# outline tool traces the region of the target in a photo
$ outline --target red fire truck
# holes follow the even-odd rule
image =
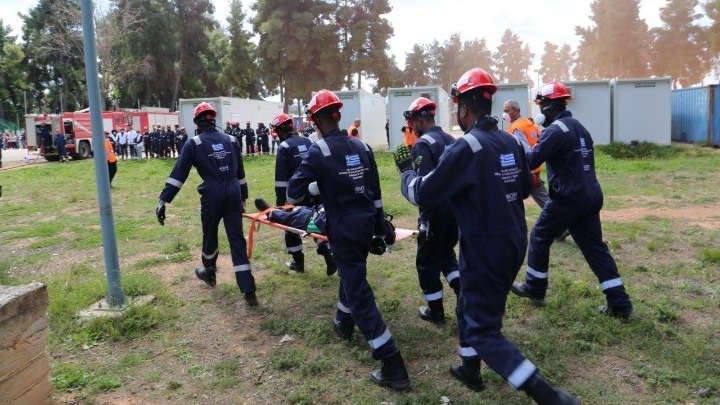
[[[67,142],[67,148],[69,155],[76,159],[82,159],[91,157],[93,152],[91,122],[88,109],[76,112],[68,112],[61,114],[31,114],[25,115],[25,127],[28,150],[39,150],[46,160],[58,160],[58,155],[52,140],[58,132],[64,134]],[[144,127],[150,127],[154,125],[173,126],[178,123],[178,113],[170,113],[167,109],[144,109],[127,111],[107,112],[102,112],[103,131],[119,130],[120,128],[133,129],[141,133],[144,132]],[[42,135],[44,131],[43,125],[47,125],[48,139],[43,140]]]

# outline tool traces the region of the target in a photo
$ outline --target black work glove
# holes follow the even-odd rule
[[[164,225],[164,221],[166,217],[165,212],[165,202],[161,200],[156,208],[156,216],[160,225]]]
[[[387,246],[384,239],[384,236],[380,236],[376,235],[377,236],[373,236],[370,246],[370,253],[376,255],[381,255],[385,253],[387,249]]]
[[[393,154],[394,159],[397,167],[400,173],[403,173],[407,171],[413,171],[414,169],[411,150],[409,146],[403,144],[399,146],[397,150]]]

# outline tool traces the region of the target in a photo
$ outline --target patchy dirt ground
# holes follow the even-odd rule
[[[133,370],[139,374],[124,380],[123,388],[99,395],[92,403],[103,405],[175,404],[180,403],[254,404],[283,402],[272,390],[272,386],[286,384],[268,368],[267,359],[272,348],[282,344],[279,336],[272,336],[261,330],[260,324],[270,313],[262,303],[268,298],[259,294],[260,304],[259,308],[248,308],[239,294],[230,295],[223,293],[223,285],[235,287],[234,273],[226,270],[218,273],[218,287],[212,290],[196,280],[191,263],[171,264],[153,270],[182,302],[187,314],[187,323],[180,319],[175,330],[167,334],[168,341],[145,340],[101,346],[89,349],[106,361],[116,362],[129,353],[141,353],[153,359]],[[635,208],[602,211],[602,221],[629,222],[652,216],[666,218],[674,223],[699,226],[708,229],[720,229],[720,202],[688,207],[669,208],[647,208],[639,198]],[[605,372],[585,375],[584,370],[572,370],[586,378],[596,381],[604,379],[618,392],[627,391],[628,397],[643,395],[643,384],[629,370],[625,360],[613,357],[606,360]],[[234,388],[225,387],[211,397],[206,394],[217,377],[213,366],[229,359],[238,359]],[[51,266],[38,270],[49,275],[73,264],[73,257],[58,254]],[[57,403],[66,405],[86,403],[86,399],[70,393],[61,393],[56,396]],[[221,255],[218,265],[222,269],[231,269],[228,255]],[[10,249],[24,250],[33,240],[17,241]],[[255,269],[254,274],[259,285],[263,285],[264,269]],[[347,377],[349,383],[358,378],[366,378],[364,373],[352,372]],[[167,389],[168,379],[177,382],[178,388],[172,391]],[[101,261],[101,252],[89,253]],[[192,357],[183,349],[192,346]],[[66,361],[70,359],[59,356],[54,361]],[[700,323],[708,323],[709,319],[697,318]],[[129,259],[125,258],[122,265],[129,265]],[[682,314],[694,320],[694,314]]]

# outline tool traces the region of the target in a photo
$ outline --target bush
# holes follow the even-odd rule
[[[608,145],[596,145],[597,149],[615,159],[622,159],[631,160],[655,158],[667,158],[675,156],[680,152],[679,148],[672,146],[663,146],[648,142],[642,142],[629,144],[622,142],[614,142]]]

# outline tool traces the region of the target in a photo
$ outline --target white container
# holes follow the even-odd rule
[[[498,119],[498,127],[503,130],[506,130],[510,125],[510,123],[503,121],[503,104],[509,100],[516,100],[520,105],[520,113],[522,117],[532,117],[532,112],[529,99],[530,96],[528,83],[511,83],[509,84],[497,84],[498,90],[493,96],[493,102],[491,114],[494,117]]]
[[[596,81],[577,81],[563,82],[570,92],[573,98],[568,101],[567,108],[572,114],[589,132],[595,145],[606,145],[610,143],[612,139],[611,98],[611,86],[609,80],[598,80]]]
[[[269,127],[269,123],[276,114],[283,112],[283,105],[281,102],[225,97],[210,97],[206,98],[182,99],[179,100],[180,125],[186,127],[187,133],[191,136],[194,134],[196,127],[193,121],[193,116],[195,107],[202,102],[208,102],[215,108],[218,113],[216,120],[216,125],[224,130],[226,121],[240,121],[240,128],[246,128],[246,121],[250,121],[253,129],[257,128],[258,122],[262,122]]]
[[[402,127],[406,125],[406,121],[403,114],[414,100],[419,97],[426,97],[438,105],[435,118],[436,124],[441,127],[445,132],[450,132],[450,108],[448,94],[439,86],[424,86],[420,87],[392,88],[388,89],[387,110],[389,125],[390,150],[396,150],[398,146],[403,143],[403,138]]]
[[[386,116],[386,108],[385,99],[378,94],[374,94],[360,89],[361,90],[338,91],[334,91],[343,104],[341,111],[340,129],[346,129],[352,125],[356,118],[360,118],[361,123],[359,130],[361,140],[366,143],[374,149],[381,149],[386,148],[388,144],[385,130]]]
[[[671,142],[671,77],[661,78],[627,79],[616,79],[611,83],[613,96],[612,112],[613,116],[613,141],[618,142],[645,141],[668,146]]]

